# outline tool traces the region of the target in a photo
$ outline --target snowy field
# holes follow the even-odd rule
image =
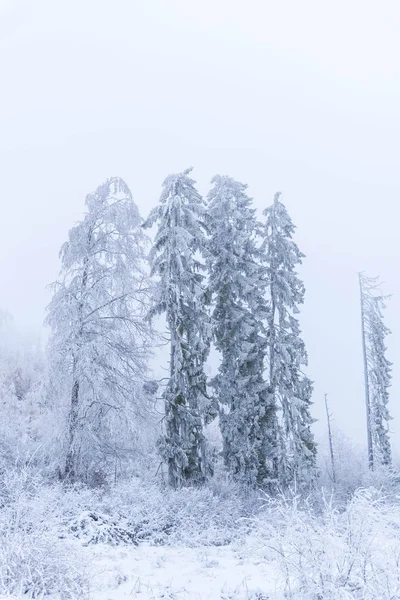
[[[229,546],[216,548],[204,547],[193,548],[153,547],[143,543],[140,547],[122,548],[114,548],[104,545],[86,548],[84,553],[87,564],[88,590],[82,597],[101,600],[118,600],[136,598],[140,600],[170,599],[183,600],[262,600],[284,598],[278,592],[279,576],[274,568],[265,561],[243,557],[240,551]],[[51,600],[57,600],[63,596],[53,595]],[[12,597],[3,595],[2,599]]]
[[[394,600],[400,599],[400,511],[398,483],[389,481],[386,492],[372,487],[356,490],[345,500],[318,492],[308,500],[295,497],[257,501],[249,496],[241,496],[237,488],[214,490],[161,490],[157,485],[134,480],[118,485],[104,493],[86,489],[64,490],[59,486],[48,487],[14,480],[9,489],[9,500],[0,513],[0,597],[29,600],[120,600],[124,598],[192,600]]]
[[[243,557],[240,551],[231,547],[203,547],[193,548],[153,547],[144,544],[136,548],[112,549],[102,546],[89,553],[89,560],[92,561],[91,570],[94,575],[92,586],[92,596],[101,600],[118,600],[124,598],[137,598],[141,600],[151,600],[160,598],[182,600],[253,599],[282,598],[276,593],[278,576],[271,565],[266,562]]]

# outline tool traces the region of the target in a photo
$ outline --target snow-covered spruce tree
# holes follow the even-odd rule
[[[83,220],[70,230],[68,240],[61,248],[60,255],[62,264],[59,280],[53,285],[54,295],[48,309],[47,323],[51,326],[50,353],[54,361],[52,373],[60,399],[65,396],[67,425],[66,458],[61,475],[70,480],[86,477],[89,470],[107,466],[107,460],[117,461],[126,450],[134,445],[133,440],[122,436],[123,427],[130,429],[136,412],[141,412],[142,392],[152,335],[146,316],[150,294],[145,255],[146,237],[141,227],[141,218],[126,183],[121,178],[111,178],[86,197],[87,211]]]
[[[247,186],[226,176],[215,176],[212,181],[214,185],[208,196],[207,223],[210,233],[208,266],[209,270],[209,287],[215,306],[213,314],[215,344],[221,355],[221,363],[213,384],[220,407],[220,424],[223,441],[223,451],[224,461],[233,479],[250,486],[270,486],[273,473],[274,441],[272,436],[275,417],[275,408],[263,377],[266,342],[264,326],[268,313],[265,295],[265,283],[264,270],[260,265],[257,238],[258,223],[249,197],[246,192]]]
[[[211,404],[207,394],[207,383],[204,367],[210,348],[211,329],[204,283],[204,266],[200,259],[205,252],[206,238],[204,222],[205,202],[195,188],[195,182],[189,177],[190,168],[182,173],[168,176],[164,182],[159,205],[152,210],[144,226],[149,227],[156,223],[158,228],[151,253],[152,273],[159,278],[153,305],[149,315],[165,315],[169,335],[170,351],[170,373],[164,394],[165,408],[164,432],[159,442],[160,453],[168,466],[169,483],[174,489],[184,485],[197,485],[203,482],[207,474],[203,426],[212,416]]]
[[[295,271],[304,256],[299,250],[292,238],[295,228],[278,193],[275,197],[272,205],[263,211],[266,218],[264,229],[264,240],[261,248],[267,273],[269,306],[268,328],[267,363],[269,375],[269,390],[278,409],[275,431],[276,444],[278,448],[275,467],[277,477],[281,485],[295,484],[301,486],[311,481],[315,473],[316,447],[310,427],[313,421],[310,412],[312,389],[312,383],[302,372],[302,367],[307,364],[307,356],[304,344],[300,336],[299,324],[295,316],[299,311],[298,305],[303,303],[305,288]]]
[[[386,345],[385,340],[390,331],[385,325],[383,319],[383,311],[386,307],[385,302],[386,297],[379,292],[379,277],[372,278],[360,273],[361,300],[362,306],[363,331],[365,344],[366,374],[367,420],[369,444],[369,461],[371,469],[375,464],[391,465],[391,449],[389,437],[389,423],[391,419],[388,409],[389,394],[388,389],[391,384],[391,364],[386,357]]]

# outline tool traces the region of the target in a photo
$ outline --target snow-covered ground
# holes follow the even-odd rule
[[[104,492],[82,488],[67,490],[58,485],[46,486],[42,484],[24,491],[14,483],[14,496],[0,511],[0,593],[9,594],[8,598],[30,600],[122,600],[126,598],[145,600],[314,600],[400,600],[400,491],[395,481],[387,491],[371,487],[357,490],[344,502],[322,494],[305,500],[297,497],[266,499],[262,505],[253,504],[250,497],[242,498],[231,486],[231,495],[209,489],[162,490],[154,484],[130,480]],[[245,513],[245,502],[253,509]]]
[[[104,545],[93,546],[86,548],[91,574],[91,597],[100,600],[119,600],[125,598],[137,598],[141,600],[167,599],[186,600],[261,600],[282,598],[278,594],[279,576],[272,565],[263,560],[252,559],[233,546],[188,548],[172,547],[156,547],[141,543],[138,547],[124,547],[114,548]]]

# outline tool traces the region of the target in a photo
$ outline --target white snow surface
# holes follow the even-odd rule
[[[125,598],[137,598],[141,600],[169,599],[180,600],[268,600],[283,598],[278,593],[279,575],[271,563],[246,556],[239,547],[230,546],[214,547],[206,546],[194,548],[142,545],[135,547],[111,547],[107,545],[99,544],[86,547],[91,584],[90,598],[98,600],[119,600]]]

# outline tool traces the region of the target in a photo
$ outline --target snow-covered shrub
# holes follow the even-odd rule
[[[72,535],[82,540],[84,544],[104,542],[114,545],[138,543],[144,541],[157,545],[171,544],[191,546],[206,545],[224,545],[239,537],[249,529],[250,521],[245,518],[253,515],[256,503],[233,485],[220,490],[187,488],[177,491],[162,488],[155,482],[144,481],[138,478],[133,479],[112,486],[107,490],[93,490],[83,487],[70,488],[58,500],[59,521],[62,525],[63,535]]]
[[[137,538],[136,533],[129,522],[124,519],[111,517],[113,516],[91,511],[85,511],[73,519],[69,526],[69,531],[79,538],[83,538],[87,540],[87,544],[105,543],[113,545],[126,544],[137,544]]]
[[[257,519],[257,537],[264,550],[264,556],[276,560],[281,570],[283,587],[288,599],[303,600],[392,600],[400,597],[400,579],[399,575],[400,553],[400,506],[375,489],[357,490],[344,511],[339,510],[332,501],[326,501],[322,515],[316,515],[314,511],[301,508],[296,500],[271,503],[264,516]]]
[[[136,531],[138,539],[147,539],[156,544],[175,544],[191,546],[202,545],[224,545],[229,543],[247,530],[249,526],[248,521],[242,518],[250,516],[253,508],[248,499],[237,487],[231,485],[229,493],[220,493],[209,488],[195,489],[188,488],[175,491],[168,489],[160,489],[156,484],[144,486],[139,480],[117,487],[114,493],[126,507],[125,511]]]
[[[53,593],[56,598],[65,599],[86,598],[88,593],[88,583],[79,546],[74,540],[62,539],[58,523],[59,519],[58,510],[60,496],[62,492],[60,487],[46,487],[37,474],[32,477],[28,470],[14,471],[3,473],[0,482],[0,593],[29,598],[41,598]]]
[[[44,533],[38,530],[29,531],[21,530],[6,532],[2,526],[0,540],[0,592],[4,594],[12,594],[18,597],[39,598],[55,593],[59,599],[75,599],[88,597],[89,588],[88,582],[78,557],[79,548],[72,544],[56,539],[48,532]]]
[[[397,488],[400,493],[400,472],[396,465],[396,459],[392,467],[377,464],[372,472],[368,467],[367,449],[356,444],[339,430],[334,431],[333,439],[335,460],[336,484],[333,483],[330,457],[326,439],[318,442],[319,452],[318,456],[320,473],[319,484],[322,488],[333,492],[337,500],[345,504],[352,496],[356,490],[362,488],[373,487],[391,492]]]

